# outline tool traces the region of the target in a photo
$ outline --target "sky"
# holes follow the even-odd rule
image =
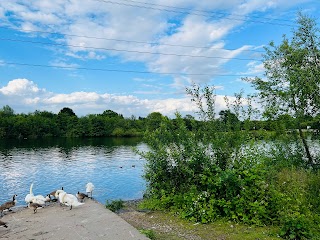
[[[197,110],[185,90],[193,84],[215,86],[216,102],[216,111],[226,109],[224,96],[232,97],[241,91],[249,95],[255,91],[243,77],[263,77],[264,71],[262,60],[265,46],[271,41],[280,44],[283,34],[290,35],[296,26],[296,19],[298,11],[315,18],[320,10],[320,2],[316,0],[188,0],[155,0],[150,2],[145,0],[12,0],[0,2],[0,108],[8,104],[16,113],[31,113],[37,110],[57,113],[64,107],[71,108],[79,117],[91,114],[100,114],[107,110],[112,110],[126,117],[144,117],[153,112],[159,112],[172,118],[177,111],[184,115],[189,114],[194,115]]]

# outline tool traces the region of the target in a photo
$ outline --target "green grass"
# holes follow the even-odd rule
[[[142,212],[138,204],[136,205],[130,205],[130,211],[137,211],[133,218],[127,219],[129,223],[138,229],[142,229],[139,231],[144,234],[152,240],[169,240],[192,239],[215,240],[215,239],[222,240],[269,240],[282,239],[278,236],[279,228],[276,226],[266,226],[260,227],[241,224],[222,219],[209,224],[194,223],[184,219],[182,219],[178,216],[170,212],[164,211],[148,211],[144,208]]]

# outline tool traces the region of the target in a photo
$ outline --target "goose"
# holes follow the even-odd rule
[[[63,204],[67,206],[70,206],[70,210],[73,208],[71,207],[76,207],[84,204],[84,203],[79,202],[76,196],[72,195],[73,194],[68,194],[65,192],[61,192],[57,195],[59,196],[59,200],[60,204]]]
[[[28,208],[32,209],[34,212],[35,213],[36,213],[38,208],[42,208],[44,207],[40,204],[32,202],[31,201],[28,205]]]
[[[88,196],[89,195],[82,193],[81,194],[78,190],[78,193],[76,195],[77,199],[81,202],[83,202],[86,196],[87,198]]]
[[[6,228],[8,227],[6,222],[4,222],[0,220],[0,226],[2,226]]]
[[[0,216],[2,217],[3,216],[3,212],[6,208],[5,207],[1,205],[0,208]]]
[[[9,209],[7,210],[12,211],[11,208],[15,206],[17,201],[15,198],[18,196],[15,194],[14,194],[12,198],[12,201],[5,202],[5,203],[0,206],[1,212],[4,210]]]
[[[47,196],[45,198],[45,206],[48,202],[49,203],[52,201],[50,195],[51,194],[47,194]]]
[[[55,198],[53,199],[57,199],[56,194],[57,190],[52,191],[49,195],[50,195],[51,198],[51,196]],[[62,188],[61,186],[61,190],[64,190],[63,186]]]
[[[94,189],[94,185],[90,182],[86,184],[86,192],[88,195],[88,197],[90,192],[91,198],[92,200],[92,193]]]

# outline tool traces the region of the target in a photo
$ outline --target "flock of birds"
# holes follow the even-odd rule
[[[74,207],[76,207],[84,204],[85,198],[92,198],[92,193],[94,189],[94,185],[90,182],[86,184],[86,194],[78,191],[76,195],[70,194],[64,191],[63,186],[61,189],[55,190],[48,194],[44,197],[43,195],[33,195],[33,182],[30,186],[29,193],[25,197],[25,201],[28,205],[28,208],[33,210],[34,213],[36,213],[38,209],[42,208],[50,202],[55,202],[59,201],[60,205],[65,205],[70,207],[70,211]],[[4,210],[12,211],[12,209],[16,204],[17,200],[16,199],[17,195],[15,193],[12,198],[12,201],[8,201],[0,205],[0,212],[2,218]],[[7,228],[7,224],[0,219],[0,226]]]

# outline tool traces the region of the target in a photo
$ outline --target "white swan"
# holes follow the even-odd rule
[[[59,201],[62,205],[63,204],[67,206],[70,206],[70,210],[73,208],[71,207],[75,207],[85,204],[80,202],[79,202],[76,196],[71,194],[67,194],[66,192],[61,192],[57,195],[59,195]]]
[[[32,200],[34,196],[32,189],[33,189],[33,182],[30,186],[29,194],[26,195],[25,200],[25,201],[28,205]]]
[[[25,198],[25,201],[28,205],[31,201],[31,203],[35,203],[43,205],[45,205],[45,203],[49,200],[42,195],[38,195],[34,196],[33,191],[33,182],[30,186],[29,194],[27,194]]]
[[[86,192],[88,195],[88,197],[90,192],[90,194],[92,199],[92,193],[94,189],[94,185],[90,182],[86,184]]]
[[[54,197],[58,199],[59,198],[59,194],[65,192],[64,190],[56,190],[55,193]]]
[[[37,196],[32,197],[30,202],[35,203],[42,205],[46,205],[45,204],[47,200],[43,195],[35,195]]]

